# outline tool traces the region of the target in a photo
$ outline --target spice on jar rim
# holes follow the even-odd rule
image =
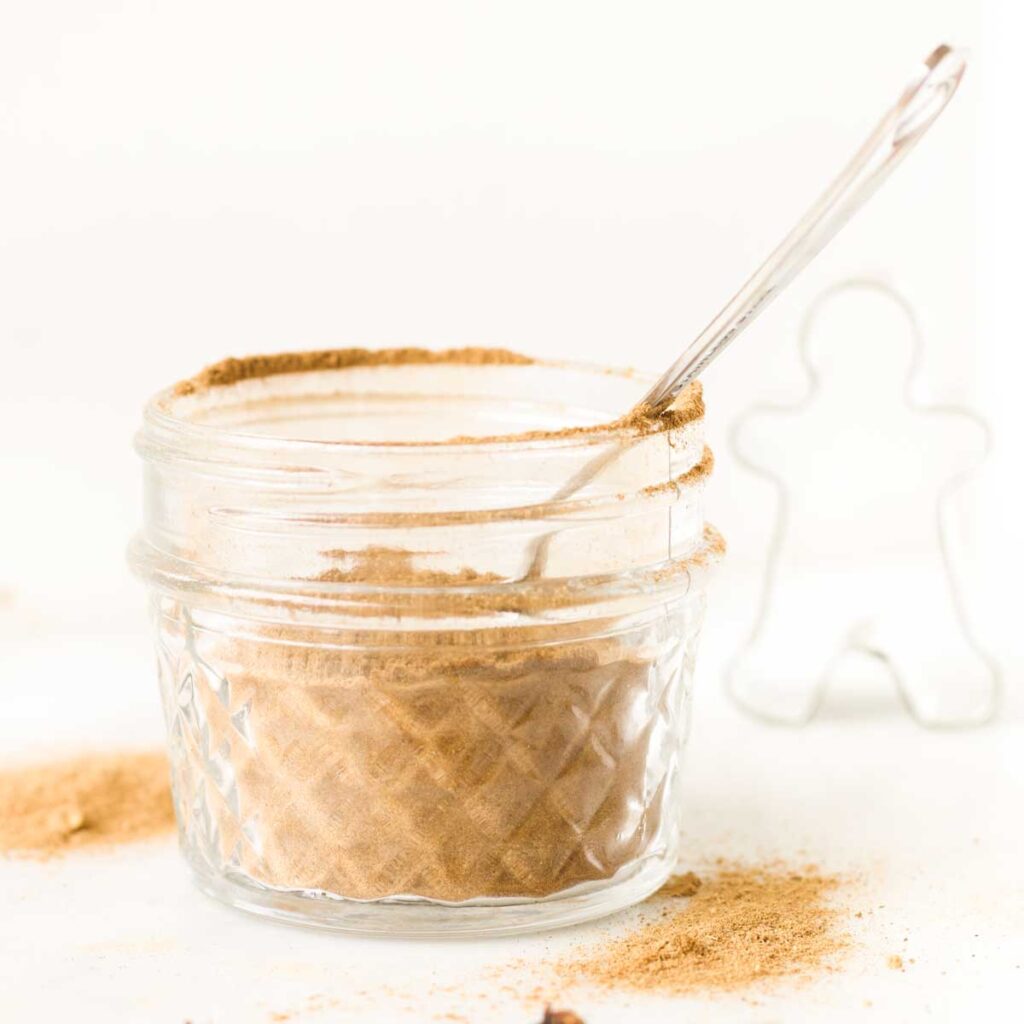
[[[224,359],[208,366],[192,377],[178,382],[171,391],[172,398],[183,398],[249,381],[287,374],[300,374],[361,368],[427,365],[502,366],[534,366],[542,362],[506,349],[479,347],[434,350],[414,347],[377,349],[352,348],[289,352]],[[660,410],[642,402],[617,419],[592,425],[545,429],[498,435],[459,435],[439,442],[389,441],[388,445],[397,447],[444,443],[456,445],[583,438],[622,431],[642,435],[672,430],[703,417],[705,409],[701,382],[693,381],[682,390],[670,407]],[[366,442],[350,441],[353,445]]]

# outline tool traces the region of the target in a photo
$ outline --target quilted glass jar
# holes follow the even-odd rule
[[[182,849],[202,889],[232,905],[279,918],[361,932],[401,934],[499,934],[583,921],[637,902],[663,883],[677,858],[680,769],[707,570],[721,552],[720,538],[703,523],[701,492],[711,462],[702,437],[702,404],[696,388],[667,417],[610,423],[642,393],[645,382],[627,372],[531,361],[493,350],[412,352],[346,351],[228,361],[152,399],[137,443],[145,462],[144,526],[131,548],[132,565],[149,586]]]

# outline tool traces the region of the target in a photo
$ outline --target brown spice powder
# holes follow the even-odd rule
[[[454,573],[419,567],[414,563],[417,557],[430,553],[378,546],[369,546],[360,550],[331,549],[323,552],[326,557],[343,559],[351,563],[349,568],[332,567],[315,577],[322,582],[365,583],[377,585],[430,587],[437,586],[468,586],[499,582],[503,580],[498,574],[478,571],[466,566]]]
[[[0,851],[45,858],[78,848],[130,842],[165,834],[174,828],[167,759],[162,753],[119,753],[87,755],[69,760],[0,770]]]
[[[841,951],[848,942],[838,926],[840,911],[828,901],[841,880],[810,867],[795,870],[780,864],[760,866],[722,865],[717,873],[697,889],[685,907],[678,909],[663,905],[660,916],[641,925],[636,931],[556,964],[556,973],[563,984],[589,984],[608,989],[623,989],[683,996],[700,991],[734,991],[771,979],[809,977],[813,972],[827,970],[834,955]]]
[[[193,698],[211,743],[234,768],[231,796],[210,801],[222,856],[258,882],[288,889],[318,889],[362,900],[409,894],[456,902],[481,897],[545,897],[587,882],[610,880],[667,846],[675,789],[674,754],[678,733],[659,727],[667,710],[680,706],[701,595],[673,594],[658,622],[629,629],[584,616],[586,627],[563,616],[535,628],[367,630],[367,636],[330,629],[262,625],[237,636],[207,637],[208,668],[230,680],[230,686],[196,687]],[[318,575],[323,584],[368,584],[365,594],[353,593],[346,613],[485,616],[582,606],[601,596],[598,577],[587,577],[588,588],[553,579],[505,589],[497,577],[468,567],[445,573],[415,564],[416,552],[376,545],[359,552],[330,551],[341,562]],[[529,365],[534,360],[501,349],[343,349],[227,360],[176,386],[177,396],[278,374],[406,364]],[[704,414],[700,384],[693,384],[667,412],[641,406],[610,424],[485,438],[452,438],[452,443],[590,437],[617,432],[609,459],[637,435],[669,431]],[[559,510],[540,506],[439,514],[438,526],[545,516]],[[362,515],[360,525],[427,526],[427,513]],[[708,452],[699,465],[669,488],[691,483],[711,469]],[[672,564],[681,584],[689,581],[689,560]],[[712,530],[695,559],[718,547]],[[635,581],[638,593],[670,576]]]
[[[694,486],[709,477],[714,467],[714,457],[711,449],[705,445],[700,461],[684,473],[675,478],[645,487],[638,492],[641,496],[650,497],[670,491],[678,492],[685,488]]]
[[[596,574],[588,578],[586,588],[573,581],[541,579],[524,583],[464,566],[454,573],[417,565],[415,560],[431,552],[371,545],[359,551],[333,549],[322,551],[323,556],[345,562],[318,573],[313,582],[367,585],[381,590],[352,591],[347,596],[347,614],[363,617],[409,615],[432,619],[447,616],[484,616],[499,613],[531,614],[567,607],[583,607],[609,598],[601,588],[616,581],[612,574]],[[725,541],[714,527],[704,526],[701,546],[693,553],[650,572],[643,582],[649,585],[690,584],[695,573],[724,557]],[[529,633],[509,633],[509,639],[529,640]],[[414,635],[402,635],[402,643],[417,643]],[[458,639],[450,634],[434,638],[449,642]],[[501,640],[501,634],[489,631],[493,640]],[[487,586],[504,583],[517,584],[513,586]]]
[[[208,366],[191,378],[178,382],[172,390],[172,395],[181,397],[250,380],[280,375],[366,367],[450,364],[472,366],[497,365],[534,365],[541,361],[503,348],[475,347],[436,350],[414,347],[377,349],[351,348],[276,353],[226,359]],[[640,403],[624,415],[610,422],[595,425],[531,431],[505,435],[460,435],[435,443],[462,444],[517,442],[582,438],[621,431],[642,435],[672,430],[703,417],[705,410],[701,382],[693,381],[684,388],[669,407],[656,409],[646,403]],[[425,442],[388,442],[393,446],[421,445]]]
[[[624,415],[609,422],[593,425],[531,431],[514,434],[489,436],[461,435],[451,438],[447,443],[454,444],[538,441],[583,438],[619,432],[643,436],[674,430],[703,417],[705,409],[701,382],[693,381],[684,388],[671,406],[663,409],[657,409],[645,403],[641,403]]]
[[[659,891],[657,895],[665,897],[689,898],[696,894],[702,883],[700,878],[694,872],[691,871],[671,877]]]
[[[231,357],[210,365],[191,378],[180,382],[174,388],[174,394],[185,395],[212,388],[230,386],[240,381],[284,374],[376,366],[426,364],[492,365],[528,365],[534,362],[530,357],[501,348],[476,347],[436,350],[414,347],[377,349],[351,348],[263,354],[237,358]]]
[[[675,643],[654,644],[648,633],[515,648],[458,646],[357,648],[319,645],[314,634],[283,627],[265,630],[265,638],[224,639],[212,653],[216,662],[232,664],[232,706],[250,706],[250,743],[241,742],[216,694],[197,691],[213,747],[229,744],[238,792],[238,814],[218,801],[211,806],[224,858],[236,853],[241,869],[260,882],[285,888],[313,888],[363,900],[408,894],[456,902],[479,897],[544,897],[584,882],[608,879],[662,845],[677,787],[651,775],[669,766],[675,738],[635,719],[651,693],[652,672],[668,673],[683,655]],[[248,842],[239,822],[253,818],[261,822],[259,847]],[[682,684],[674,672],[665,700],[675,704]]]

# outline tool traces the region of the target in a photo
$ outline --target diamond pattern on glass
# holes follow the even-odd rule
[[[162,609],[159,634],[181,636],[157,655],[166,704],[181,835],[191,854],[217,871],[264,885],[367,899],[408,894],[455,901],[480,897],[549,895],[581,880],[607,880],[628,865],[665,852],[676,830],[679,752],[687,726],[696,614],[686,601],[674,613],[613,640],[574,642],[556,671],[510,658],[508,671],[484,669],[471,660],[462,669],[410,665],[410,672],[382,675],[372,656],[315,646],[246,639],[249,667],[234,641],[212,630],[196,628],[189,612],[179,606]],[[468,891],[466,879],[486,879],[486,891]]]

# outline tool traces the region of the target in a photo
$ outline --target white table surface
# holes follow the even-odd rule
[[[706,998],[675,999],[571,993],[563,1000],[590,1024],[638,1021],[939,1021],[1020,1019],[1024,993],[1024,723],[1012,700],[999,723],[979,730],[939,734],[921,729],[904,716],[883,680],[873,698],[835,707],[802,731],[766,726],[740,715],[720,693],[720,667],[741,629],[718,587],[699,660],[696,718],[686,765],[685,851],[692,864],[720,855],[753,859],[780,856],[857,876],[843,893],[855,946],[840,969],[809,984]],[[172,839],[44,863],[0,861],[0,1022],[230,1024],[288,1019],[297,1022],[469,1020],[496,1024],[536,1024],[543,1006],[500,991],[500,983],[529,990],[529,964],[625,925],[624,917],[581,928],[524,938],[455,943],[367,940],[289,927],[247,917],[207,899],[192,887]],[[101,746],[145,746],[160,742],[161,729],[152,663],[141,611],[112,614],[108,603],[58,614],[25,596],[0,608],[0,752],[11,757]],[[903,972],[886,966],[891,954],[903,956]]]

